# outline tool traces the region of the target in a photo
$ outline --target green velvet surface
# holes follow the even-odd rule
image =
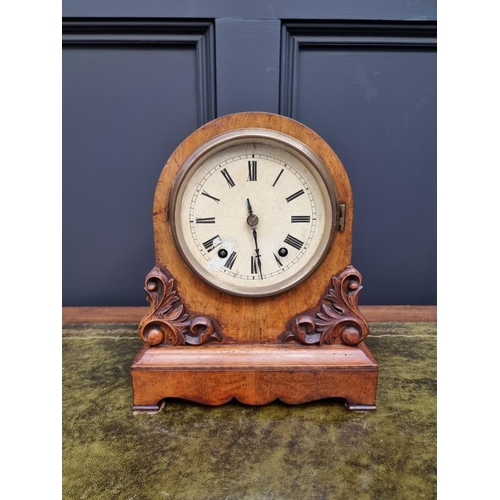
[[[436,323],[371,323],[367,344],[380,365],[376,412],[348,412],[341,400],[334,399],[293,406],[277,402],[256,408],[233,402],[217,407],[207,407],[186,401],[168,401],[161,413],[133,415],[130,365],[142,344],[133,325],[67,325],[63,330],[63,382],[62,487],[63,499],[154,499],[209,500],[272,499],[295,500],[338,499],[436,499]]]

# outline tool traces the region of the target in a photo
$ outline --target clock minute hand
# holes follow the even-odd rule
[[[255,228],[260,220],[257,215],[253,214],[253,210],[249,198],[247,198],[247,207],[249,214],[247,218],[247,223],[252,229],[253,236],[255,244],[256,260],[260,275],[261,279],[263,279],[262,271],[261,267],[260,252],[258,247],[257,236],[257,232]]]
[[[260,256],[257,239],[257,232],[255,228],[252,231],[255,244],[256,258],[257,264],[258,266],[261,279],[263,279]]]

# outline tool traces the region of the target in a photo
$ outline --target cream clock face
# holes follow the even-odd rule
[[[206,143],[191,155],[179,171],[173,185],[169,208],[172,233],[178,250],[192,271],[215,288],[239,296],[259,297],[277,294],[296,286],[314,271],[330,248],[335,233],[337,203],[334,185],[326,169],[316,154],[300,142],[282,133],[264,129],[245,129],[225,133]]]

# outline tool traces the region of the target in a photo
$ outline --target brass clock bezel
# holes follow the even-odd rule
[[[173,181],[168,203],[168,217],[171,233],[175,246],[183,261],[193,273],[209,285],[220,291],[235,296],[253,298],[268,297],[280,294],[295,287],[306,280],[322,263],[332,246],[337,230],[339,215],[339,206],[336,188],[330,173],[318,155],[309,147],[297,139],[277,130],[270,129],[249,127],[225,132],[210,139],[202,144],[192,152],[181,166]],[[180,205],[187,183],[196,170],[211,156],[226,148],[243,143],[253,142],[268,144],[285,149],[305,165],[312,174],[320,189],[325,205],[325,228],[329,228],[323,235],[318,248],[309,258],[309,262],[295,274],[280,283],[259,287],[255,289],[241,288],[217,281],[206,275],[205,269],[196,261],[187,247],[185,240],[180,229]]]

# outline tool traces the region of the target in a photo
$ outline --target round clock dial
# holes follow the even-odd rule
[[[262,129],[244,129],[226,133],[207,142],[192,154],[181,168],[174,182],[170,203],[170,213],[173,236],[177,247],[187,264],[201,278],[216,288],[235,295],[257,297],[280,293],[296,285],[312,273],[330,247],[335,231],[337,201],[333,183],[319,157],[300,142],[280,132]]]

